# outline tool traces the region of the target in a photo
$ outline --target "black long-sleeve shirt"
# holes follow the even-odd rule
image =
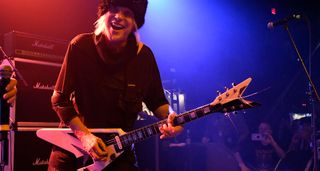
[[[105,46],[105,42],[102,38],[91,33],[85,33],[74,38],[69,45],[60,73],[55,86],[56,96],[52,98],[53,107],[62,121],[66,123],[77,115],[84,116],[84,122],[87,127],[92,128],[102,127],[109,128],[121,128],[126,131],[131,129],[136,118],[138,112],[142,110],[142,101],[144,101],[150,110],[154,111],[160,106],[168,103],[164,95],[159,72],[154,56],[151,50],[145,44],[137,56],[138,47],[136,42],[134,36],[130,36],[125,50],[120,53],[114,53]]]

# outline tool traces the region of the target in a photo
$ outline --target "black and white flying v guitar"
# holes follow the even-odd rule
[[[110,153],[107,160],[101,161],[102,160],[95,161],[91,164],[81,168],[77,171],[85,170],[96,171],[100,171],[106,167],[121,154],[126,147],[130,147],[134,143],[136,143],[144,140],[152,136],[160,133],[159,126],[167,122],[166,118],[158,122],[129,132],[125,132],[120,129],[109,129],[104,128],[98,129],[90,129],[93,134],[99,133],[100,134],[107,134],[114,133],[118,134],[110,139],[104,140],[109,149],[108,150]],[[242,95],[252,79],[250,77],[244,81],[221,94],[214,99],[211,103],[186,112],[178,115],[176,117],[174,120],[174,125],[181,125],[191,121],[195,120],[211,113],[219,112],[226,113],[233,111],[249,108],[257,105],[257,103],[243,99]],[[46,141],[62,148],[74,154],[78,158],[83,157],[88,155],[82,146],[81,142],[72,134],[72,130],[67,128],[45,128],[37,130],[37,136],[42,139]]]

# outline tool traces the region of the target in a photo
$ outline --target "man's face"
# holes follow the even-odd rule
[[[134,16],[133,12],[129,9],[125,7],[118,7],[112,6],[108,12],[108,14],[106,18],[106,26],[107,30],[106,37],[108,39],[109,43],[116,44],[125,44],[130,33],[135,29],[134,22]]]

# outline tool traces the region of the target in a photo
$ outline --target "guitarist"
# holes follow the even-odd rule
[[[168,122],[160,127],[161,134],[160,138],[175,136],[184,129],[180,126],[172,127],[173,120],[176,114],[173,112],[169,112],[169,105],[164,95],[159,72],[154,56],[150,48],[140,42],[137,35],[137,30],[143,26],[148,0],[100,0],[98,8],[98,19],[95,24],[95,29],[93,33],[84,33],[75,37],[69,44],[61,70],[56,83],[54,92],[51,100],[53,108],[59,117],[63,126],[67,126],[71,128],[76,136],[81,142],[84,148],[94,160],[105,160],[109,154],[107,147],[101,139],[91,133],[88,128],[121,128],[125,131],[130,131],[137,117],[137,113],[142,110],[142,101],[145,102],[149,109],[153,111],[157,117],[161,119],[168,118]],[[54,146],[50,157],[48,170],[53,171],[57,171],[76,170],[76,160],[73,154]],[[118,158],[105,168],[105,170],[124,170],[129,171],[138,169],[135,164],[134,153],[131,148],[125,150]]]

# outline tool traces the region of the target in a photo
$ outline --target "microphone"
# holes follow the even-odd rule
[[[0,140],[4,140],[7,139],[7,131],[9,131],[9,121],[10,109],[10,105],[4,98],[3,100],[3,95],[7,92],[5,88],[9,83],[13,72],[11,67],[7,65],[0,65]]]
[[[3,95],[7,92],[5,88],[9,83],[13,72],[11,67],[7,65],[0,65],[0,150],[0,156],[1,170],[4,170],[4,166],[8,164],[8,131],[10,130],[9,125],[10,109],[10,105],[4,98],[3,100]]]
[[[273,21],[268,22],[267,26],[269,29],[273,29],[275,27],[280,26],[286,24],[291,20],[297,20],[301,19],[301,15],[297,14],[293,14],[293,15],[287,17],[279,20],[277,21],[271,22]]]

